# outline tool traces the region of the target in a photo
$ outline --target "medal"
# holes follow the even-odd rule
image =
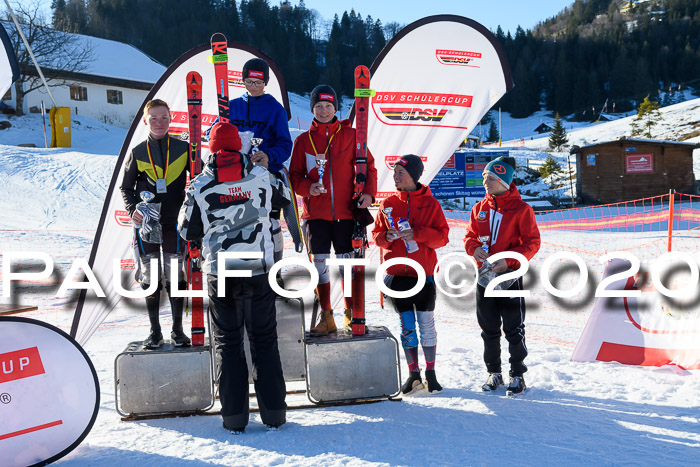
[[[166,179],[162,178],[158,178],[160,179],[156,179],[156,189],[157,193],[166,193],[167,191]]]
[[[149,161],[151,165],[155,179],[156,183],[156,192],[160,194],[167,192],[167,185],[166,181],[167,177],[167,173],[169,166],[169,152],[170,140],[168,136],[167,145],[167,149],[166,156],[165,167],[163,171],[163,178],[158,178],[158,174],[151,153],[150,147],[147,141],[146,145],[147,151],[149,157]]]

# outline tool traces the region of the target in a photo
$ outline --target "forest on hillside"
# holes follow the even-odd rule
[[[556,16],[543,21],[532,30],[517,29],[514,34],[506,33],[499,27],[494,33],[505,49],[516,86],[497,105],[515,117],[526,117],[541,108],[565,115],[576,114],[583,119],[592,118],[607,99],[610,112],[614,103],[616,112],[631,110],[646,96],[657,97],[661,89],[668,100],[678,90],[700,88],[700,0],[577,0]],[[232,41],[247,43],[267,53],[280,66],[289,91],[305,94],[320,82],[328,83],[346,96],[352,95],[353,68],[359,64],[370,64],[385,45],[403,26],[393,22],[386,23],[352,10],[337,14],[332,21],[325,21],[316,10],[306,8],[303,0],[298,3],[260,0],[52,0],[54,28],[130,43],[167,66],[183,52],[207,41],[212,32],[221,31]]]

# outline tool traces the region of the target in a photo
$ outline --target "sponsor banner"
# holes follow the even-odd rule
[[[186,77],[188,72],[196,71],[201,74],[203,82],[202,92],[203,96],[201,112],[203,134],[211,125],[218,114],[218,108],[213,65],[208,61],[211,51],[208,43],[188,51],[175,61],[153,87],[139,109],[122,146],[106,198],[89,261],[89,265],[103,287],[107,298],[98,300],[86,300],[85,290],[80,296],[71,333],[80,344],[84,344],[121,298],[113,288],[112,271],[113,259],[133,258],[132,229],[117,228],[126,225],[128,217],[117,213],[125,213],[122,197],[119,189],[123,176],[123,166],[131,149],[148,137],[148,130],[141,117],[143,106],[150,99],[158,98],[168,102],[174,119],[170,130],[182,136],[188,132]],[[240,79],[242,72],[230,70],[241,70],[246,61],[255,57],[263,57],[270,65],[270,76],[265,92],[276,98],[285,108],[289,117],[290,113],[286,89],[277,65],[268,57],[252,47],[229,42],[228,57],[229,96],[232,100],[246,92]],[[206,161],[209,155],[207,145],[202,144],[202,161]],[[112,215],[117,223],[106,222]]]
[[[0,463],[5,467],[21,466],[50,463],[66,455],[82,442],[94,424],[99,407],[99,385],[95,369],[82,348],[64,332],[48,324],[31,319],[14,317],[0,317],[0,381]]]
[[[126,227],[131,227],[132,223],[131,219],[127,211],[122,209],[118,209],[114,211],[114,218],[116,222],[119,226]]]
[[[685,370],[700,369],[700,305],[696,301],[672,300],[665,297],[654,288],[647,274],[637,274],[633,277],[624,277],[622,273],[619,279],[609,284],[606,290],[640,290],[641,297],[613,298],[597,298],[592,311],[572,355],[571,360],[585,362],[602,361],[644,366],[662,366],[669,365]],[[614,273],[630,270],[630,262],[617,258],[609,262],[603,275],[604,280]],[[690,260],[697,262],[699,258],[695,257]]]
[[[391,156],[385,156],[385,164],[387,168],[393,171],[393,170],[395,163],[402,157],[399,155],[393,155]],[[424,164],[427,162],[427,158],[423,156],[419,158],[421,159],[421,160]]]
[[[653,154],[625,154],[625,173],[653,173]]]
[[[234,70],[228,69],[228,78],[229,86],[245,87],[242,76],[242,70]]]
[[[445,65],[449,65],[468,66],[478,68],[479,66],[479,59],[482,59],[482,54],[478,52],[474,52],[458,50],[447,50],[439,49],[434,53],[439,63]]]
[[[180,127],[186,131],[189,131],[189,119],[186,107],[186,101],[184,110],[171,110],[171,127],[169,131],[172,135],[173,131],[173,127]],[[203,129],[206,129],[210,127],[218,117],[218,113],[201,113],[201,120]]]
[[[20,76],[20,72],[18,62],[9,36],[5,30],[2,24],[0,24],[0,96],[4,96],[6,92],[11,86]]]
[[[500,44],[486,28],[473,20],[453,15],[437,15],[420,20],[407,26],[389,42],[372,64],[370,87],[377,92],[371,99],[368,127],[368,147],[377,161],[385,160],[385,164],[377,163],[379,192],[394,192],[395,188],[391,174],[391,159],[397,155],[415,154],[424,158],[425,169],[421,179],[422,183],[429,184],[484,115],[513,85],[508,64]],[[482,189],[476,186],[467,189],[464,163],[455,162],[455,169],[463,172],[458,188],[456,175],[451,175],[450,188],[445,188],[448,197],[467,196],[466,192]]]
[[[408,104],[446,106],[471,107],[473,98],[470,96],[453,94],[431,93],[405,92],[378,92],[373,99],[373,104]]]
[[[0,365],[2,370],[0,373],[0,384],[6,382],[38,375],[43,374],[44,370],[38,350],[35,346],[27,349],[4,353],[0,353]]]

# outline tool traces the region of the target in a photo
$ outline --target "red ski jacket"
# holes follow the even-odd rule
[[[353,219],[352,202],[354,192],[356,143],[355,138],[355,129],[351,127],[349,120],[340,121],[336,117],[332,122],[324,124],[314,120],[310,130],[299,135],[294,142],[289,172],[292,185],[297,195],[303,197],[303,219],[322,219],[326,220]],[[323,184],[327,192],[316,196],[310,196],[309,191],[311,185],[319,180],[318,169],[316,165],[316,154],[325,153],[327,162],[324,168]],[[367,179],[364,189],[364,193],[376,198],[377,175],[372,154],[367,150]]]
[[[372,233],[373,239],[378,246],[386,250],[385,259],[389,259],[397,257],[407,257],[416,261],[424,268],[427,277],[434,274],[437,263],[436,249],[448,244],[449,228],[442,209],[439,203],[433,196],[428,186],[419,184],[418,190],[411,192],[396,192],[381,202]],[[387,216],[381,211],[388,206],[393,208],[391,215],[396,225],[401,217],[408,220],[414,232],[414,239],[420,247],[416,252],[407,254],[405,243],[402,239],[397,239],[392,242],[388,242],[385,235],[389,227]],[[388,268],[387,273],[393,275],[417,277],[416,272],[410,267],[403,265],[396,265]],[[397,225],[392,226],[398,230]]]
[[[472,257],[476,248],[483,245],[479,237],[488,236],[489,255],[505,251],[512,251],[520,253],[529,260],[536,254],[540,247],[540,234],[536,224],[533,208],[523,201],[515,185],[511,183],[510,188],[507,192],[497,196],[488,195],[472,208],[470,220],[464,240],[466,253]],[[509,268],[516,270],[519,266],[519,261],[511,259],[505,259]]]

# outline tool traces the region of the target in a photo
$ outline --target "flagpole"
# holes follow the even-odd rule
[[[58,107],[54,98],[51,92],[44,76],[26,39],[21,28],[19,23],[16,18],[10,5],[8,0],[5,0],[5,3],[11,16],[17,30],[34,64],[43,83],[46,88],[47,92],[53,103],[54,107]]]

